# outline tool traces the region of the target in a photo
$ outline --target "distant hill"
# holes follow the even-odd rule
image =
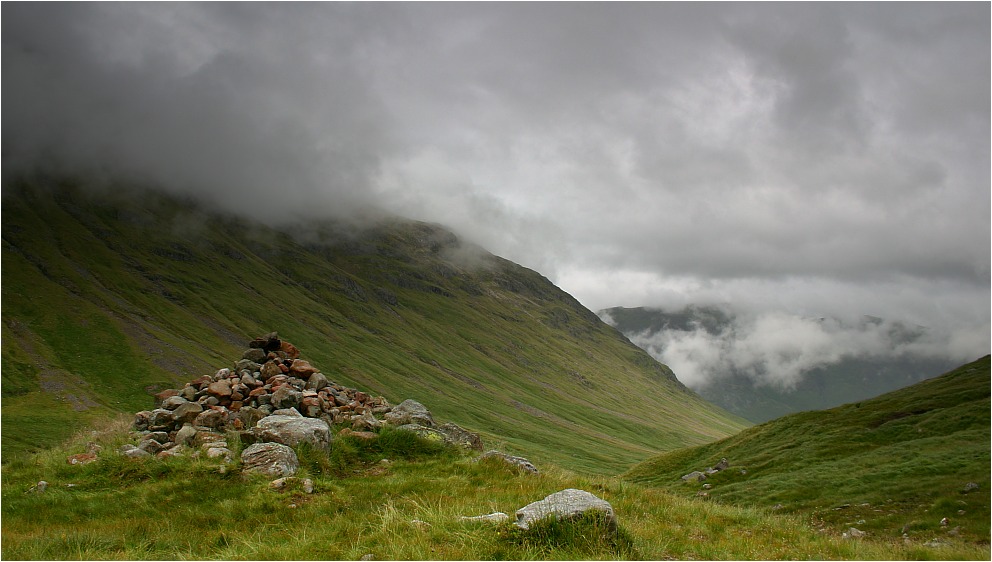
[[[956,366],[952,360],[914,356],[891,357],[846,357],[835,363],[814,368],[804,373],[795,388],[785,388],[764,384],[757,384],[751,376],[732,370],[720,374],[720,378],[711,384],[694,390],[708,400],[756,424],[794,412],[823,409],[876,396],[933,377]],[[732,311],[716,307],[690,306],[674,312],[650,308],[628,308],[618,307],[602,310],[598,313],[636,344],[648,341],[666,332],[690,332],[701,330],[716,336],[730,332],[734,325],[735,317]],[[921,335],[923,328],[893,323],[888,337],[905,343]],[[882,319],[866,316],[862,320],[865,324],[880,323]]]
[[[107,189],[99,197],[69,181],[40,180],[7,182],[2,200],[2,390],[3,458],[55,444],[95,420],[151,407],[151,394],[225,367],[250,338],[274,331],[307,352],[308,358],[340,383],[397,400],[411,397],[429,406],[435,414],[483,434],[488,443],[584,472],[616,472],[659,451],[708,442],[734,433],[748,424],[703,400],[680,384],[672,373],[538,273],[466,244],[441,226],[390,217],[359,225],[340,222],[286,224],[278,228],[208,211],[188,201],[131,187]]]
[[[731,466],[705,479],[707,497],[724,503],[775,508],[784,513],[807,513],[814,523],[859,530],[896,539],[904,533],[937,537],[958,535],[986,545],[989,539],[990,470],[992,466],[990,418],[990,357],[985,357],[941,376],[871,399],[824,411],[793,414],[745,430],[719,442],[660,455],[633,468],[623,477],[633,482],[661,487],[681,495],[697,496],[704,483],[682,481],[680,476],[715,465],[725,457]]]

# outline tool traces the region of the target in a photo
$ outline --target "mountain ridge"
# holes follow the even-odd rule
[[[420,398],[444,417],[475,430],[506,448],[584,471],[615,471],[655,452],[729,435],[747,424],[700,399],[658,363],[538,273],[469,246],[439,226],[398,219],[381,220],[363,229],[341,222],[291,224],[281,229],[208,211],[188,201],[153,192],[96,195],[64,180],[41,188],[34,181],[6,185],[3,198],[3,422],[14,429],[3,442],[6,454],[65,439],[68,430],[113,413],[146,409],[154,391],[221,367],[248,335],[276,331],[308,352],[343,383],[392,398]],[[42,408],[58,414],[51,423],[36,413]]]

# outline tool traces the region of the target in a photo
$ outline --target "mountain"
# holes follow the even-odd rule
[[[883,356],[842,356],[830,363],[795,372],[792,386],[781,386],[758,381],[753,375],[730,365],[707,384],[694,386],[694,390],[706,399],[756,424],[796,412],[822,409],[869,398],[933,377],[956,366],[953,360],[905,354]],[[608,308],[597,313],[633,341],[662,359],[665,340],[699,334],[718,340],[731,341],[742,336],[735,312],[725,308],[692,305],[674,312],[650,308]],[[865,316],[857,326],[843,326],[842,330],[859,335],[880,333],[892,347],[911,343],[925,334],[925,328]],[[823,323],[829,319],[801,319],[807,322]]]
[[[636,483],[661,487],[680,495],[696,496],[702,484],[682,481],[682,475],[712,467],[725,457],[730,466],[706,478],[708,499],[744,506],[776,507],[782,513],[806,513],[814,523],[847,529],[851,526],[878,536],[961,536],[987,545],[989,540],[990,494],[990,438],[990,357],[985,357],[945,374],[876,398],[823,411],[793,414],[745,430],[729,438],[717,442],[660,455],[633,468],[623,477]]]
[[[539,274],[468,244],[438,225],[391,218],[364,221],[285,222],[276,227],[211,211],[187,200],[130,186],[86,190],[72,180],[24,179],[5,182],[2,205],[2,413],[4,458],[53,445],[97,420],[150,408],[151,394],[223,368],[250,338],[273,331],[307,351],[309,360],[338,382],[398,401],[409,397],[428,405],[435,414],[483,434],[488,444],[585,472],[616,472],[659,451],[708,442],[734,433],[748,424],[688,391],[671,372]]]

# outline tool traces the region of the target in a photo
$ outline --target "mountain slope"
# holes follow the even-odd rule
[[[704,387],[695,389],[702,397],[737,415],[756,423],[764,422],[795,412],[822,409],[869,398],[925,380],[955,367],[959,363],[946,359],[909,355],[888,357],[842,357],[834,363],[813,368],[805,372],[793,388],[784,388],[767,384],[757,384],[754,377],[731,369]],[[720,308],[701,306],[689,306],[676,312],[641,307],[635,308],[615,307],[599,311],[600,315],[636,344],[640,345],[658,357],[663,350],[658,342],[673,336],[677,339],[701,331],[710,337],[730,340],[735,337],[735,319],[732,312]],[[891,324],[890,333],[886,334],[895,345],[908,343],[921,335],[920,331],[896,322]],[[878,318],[864,317],[864,323],[882,322]]]
[[[250,338],[273,330],[305,351],[308,359],[340,383],[381,394],[392,401],[413,398],[429,406],[437,415],[483,433],[493,443],[585,472],[617,471],[657,451],[703,443],[731,434],[747,424],[689,392],[661,365],[539,274],[467,245],[436,225],[391,219],[360,227],[341,223],[288,224],[277,230],[255,222],[210,213],[188,202],[153,193],[116,189],[99,197],[65,182],[37,181],[6,186],[3,198],[3,455],[54,444],[94,419],[147,408],[155,391],[221,368]]]
[[[632,468],[624,477],[634,482],[658,486],[690,496],[699,492],[700,483],[682,483],[680,476],[715,465],[722,458],[728,459],[731,467],[707,478],[709,497],[728,503],[769,507],[779,505],[782,512],[812,512],[814,520],[841,526],[857,524],[860,529],[897,538],[903,533],[941,536],[957,528],[960,536],[989,544],[990,438],[990,357],[985,357],[941,376],[876,398],[824,411],[794,414],[750,428],[736,435],[714,443],[661,455]],[[978,484],[977,490],[966,492],[967,483]],[[949,525],[939,524],[946,516]]]

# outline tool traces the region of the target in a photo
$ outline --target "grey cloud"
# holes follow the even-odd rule
[[[148,179],[242,213],[345,214],[365,205],[448,225],[498,254],[543,272],[592,308],[730,299],[777,309],[878,306],[890,311],[911,308],[913,315],[964,319],[972,325],[988,325],[990,230],[989,6],[985,4],[445,3],[12,4],[3,5],[4,173],[44,159]],[[934,310],[926,301],[937,300],[949,311]]]

